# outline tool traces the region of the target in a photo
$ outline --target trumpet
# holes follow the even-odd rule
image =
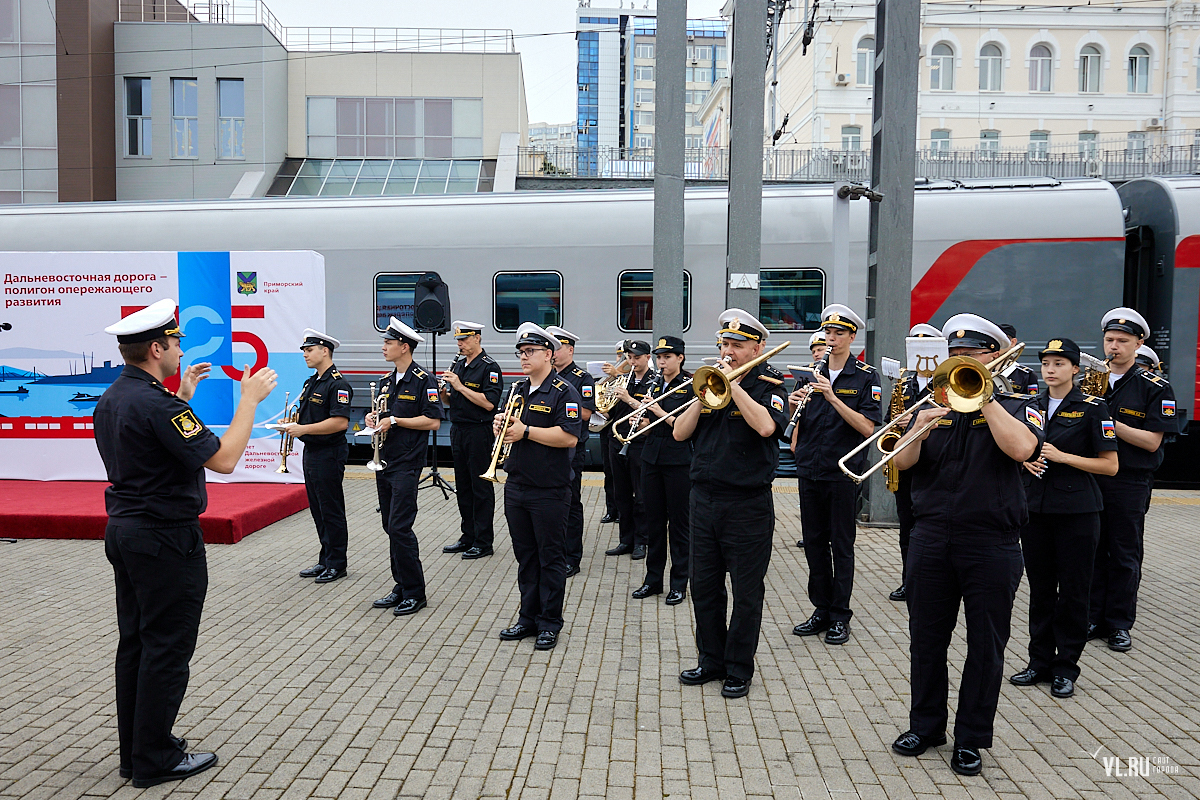
[[[371,435],[373,451],[373,457],[367,464],[368,469],[374,472],[382,471],[388,463],[380,458],[380,451],[383,442],[386,438],[387,432],[375,430]],[[370,393],[371,413],[375,415],[375,427],[379,425],[381,415],[386,409],[386,395],[381,394],[376,398],[376,382],[370,382]]]
[[[925,405],[940,406],[962,413],[979,412],[992,398],[996,389],[995,377],[1001,375],[1016,363],[1025,347],[1024,343],[1018,343],[1002,353],[989,366],[970,356],[953,356],[940,363],[930,379],[929,394],[842,457],[837,463],[841,471],[855,482],[860,483],[888,464],[905,448],[938,423],[936,419],[907,434],[896,436],[896,431]],[[848,461],[873,443],[884,456],[862,474],[856,474],[847,465]]]
[[[812,384],[808,384],[809,392],[799,401],[795,410],[784,433],[784,438],[790,442],[792,434],[800,417],[811,398],[814,390]],[[814,374],[819,374],[822,368],[827,367],[829,354],[827,350],[825,355],[811,366]]]
[[[520,416],[524,407],[524,398],[517,393],[517,388],[528,380],[524,379],[513,382],[510,386],[504,410],[504,420],[498,435],[495,440],[490,462],[487,471],[479,477],[494,483],[498,483],[497,470],[502,462],[506,460],[511,449],[511,443],[505,443],[504,438],[513,419]]]
[[[280,430],[281,440],[279,452],[281,462],[275,472],[279,474],[289,474],[287,462],[287,457],[293,453],[294,447],[294,437],[285,430]],[[284,424],[298,422],[298,403],[294,405],[289,405],[290,392],[285,392],[285,405],[283,414],[280,422]]]

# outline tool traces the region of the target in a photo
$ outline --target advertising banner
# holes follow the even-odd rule
[[[0,479],[71,480],[105,480],[106,474],[94,442],[92,415],[100,396],[124,369],[115,337],[103,332],[106,326],[162,298],[177,300],[184,355],[181,368],[204,361],[213,364],[209,377],[200,383],[190,403],[199,418],[219,436],[231,420],[239,398],[239,385],[244,365],[258,370],[268,365],[280,375],[275,392],[259,406],[252,439],[233,475],[208,474],[209,481],[302,483],[300,441],[287,461],[288,473],[279,473],[281,435],[263,426],[282,418],[286,391],[294,404],[309,373],[299,348],[304,328],[325,329],[324,257],[312,251],[263,252],[0,252],[4,297],[0,331]],[[166,383],[171,390],[178,386],[178,377]]]

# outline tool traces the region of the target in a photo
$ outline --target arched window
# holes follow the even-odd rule
[[[1042,43],[1033,47],[1030,54],[1029,73],[1029,91],[1034,92],[1050,92],[1052,88],[1052,57],[1050,49]]]
[[[984,91],[1000,91],[1002,87],[1002,80],[1003,58],[1001,50],[997,45],[989,43],[981,49],[980,56],[979,90]]]
[[[856,83],[860,86],[873,86],[874,82],[875,56],[875,41],[873,37],[865,37],[859,41],[856,53]]]
[[[1080,50],[1079,67],[1079,91],[1087,93],[1097,93],[1101,91],[1101,55],[1099,50],[1090,44]]]
[[[1128,60],[1128,86],[1127,91],[1131,93],[1149,93],[1150,58],[1147,49],[1141,46],[1135,46],[1130,52]]]
[[[954,89],[954,51],[947,43],[938,43],[932,48],[930,60],[930,89],[948,91]]]

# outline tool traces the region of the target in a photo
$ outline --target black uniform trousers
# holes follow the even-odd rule
[[[344,442],[336,445],[305,445],[302,456],[305,484],[309,505],[321,546],[318,562],[329,569],[345,570],[347,566],[347,552],[348,534],[345,501],[343,490],[344,471],[349,451],[349,444]]]
[[[619,535],[620,543],[631,547],[646,544],[644,506],[639,491],[641,478],[642,462],[640,455],[641,448],[636,444],[631,444],[626,455],[619,455],[623,444],[613,436],[608,439],[610,450],[610,461],[613,477],[614,500],[619,516]]]
[[[569,485],[553,487],[536,487],[510,481],[505,483],[505,513],[518,565],[517,579],[520,596],[520,609],[518,624],[535,626],[538,631],[561,631],[563,624],[563,610],[567,569],[566,542],[567,513],[571,490]]]
[[[1029,521],[1021,531],[1021,544],[1030,591],[1029,614],[1029,666],[1044,674],[1076,680],[1080,672],[1078,661],[1086,644],[1090,590],[1100,526],[1098,512],[1067,514],[1031,512]]]
[[[696,619],[699,667],[748,680],[754,675],[754,656],[758,646],[765,592],[765,576],[771,556],[775,517],[770,487],[745,493],[714,496],[701,484],[694,484],[690,495],[692,604]],[[728,599],[725,580],[726,573],[730,576],[733,596],[732,611],[726,624]]]
[[[492,549],[494,540],[494,507],[495,503],[494,484],[480,477],[489,467],[494,444],[494,437],[491,424],[460,423],[452,424],[450,431],[450,439],[456,487],[456,497],[461,518],[460,531],[460,541],[469,546]]]
[[[798,478],[802,528],[805,544],[804,550],[809,569],[808,595],[816,611],[831,621],[850,621],[852,614],[850,603],[854,579],[856,528],[854,516],[857,499],[857,486],[849,481],[821,481]]]
[[[199,522],[169,527],[133,527],[110,518],[105,535],[105,554],[114,568],[119,639],[116,656],[116,696],[121,768],[131,769],[134,777],[145,778],[170,770],[182,762],[185,752],[171,734],[189,679],[189,661],[194,652],[208,581],[206,555]]]
[[[606,514],[611,515],[617,513],[617,507],[614,495],[614,485],[611,460],[610,444],[613,438],[611,431],[613,426],[609,425],[601,430],[599,434],[601,456],[604,479],[604,489]]]
[[[584,460],[580,446],[572,463],[573,477],[570,484],[570,497],[566,531],[565,555],[568,564],[577,567],[581,564],[583,550],[583,536],[584,516],[581,495],[582,471]]]
[[[923,737],[942,736],[947,724],[948,680],[947,651],[958,619],[960,603],[965,607],[967,654],[962,673],[954,732],[955,746],[982,748],[992,747],[993,725],[1002,681],[1004,651],[1009,637],[1013,601],[1022,576],[1022,552],[1014,534],[1009,542],[999,533],[962,533],[929,527],[918,520],[910,539],[907,592],[910,621],[911,689],[910,728]]]
[[[1096,553],[1091,587],[1090,622],[1102,630],[1131,629],[1135,623],[1137,594],[1139,590],[1143,557],[1144,520],[1152,489],[1152,475],[1118,476],[1095,476],[1104,499],[1104,508],[1100,513],[1100,536]]]
[[[390,539],[390,563],[394,586],[392,591],[398,594],[404,599],[427,600],[425,580],[419,554],[419,545],[413,527],[417,513],[417,488],[420,466],[407,469],[397,469],[393,471],[377,473],[376,481],[383,526]]]
[[[911,493],[911,477],[907,475],[907,471],[901,471],[897,490],[894,494],[899,524],[898,538],[902,562],[902,585],[907,584],[907,567],[908,555],[911,532],[915,523]]]
[[[660,465],[643,463],[641,471],[641,495],[644,499],[644,523],[647,540],[646,576],[643,584],[662,589],[669,545],[671,563],[670,576],[670,589],[674,591],[686,591],[688,580],[688,565],[690,546],[690,465]]]

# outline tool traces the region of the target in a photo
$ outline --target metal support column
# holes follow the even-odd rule
[[[763,151],[766,51],[766,0],[735,0],[732,37],[730,135],[727,244],[727,306],[742,308],[754,315],[759,313],[759,273],[761,260]]]
[[[665,335],[683,336],[684,216],[685,73],[686,65],[686,0],[659,0],[657,7],[655,113],[653,288],[653,328],[655,340]]]

